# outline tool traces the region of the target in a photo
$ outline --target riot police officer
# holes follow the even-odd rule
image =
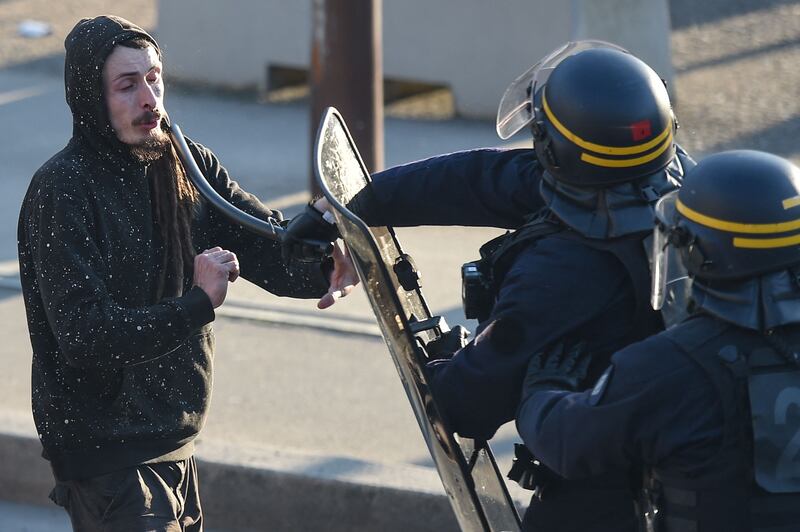
[[[596,378],[607,364],[611,353],[664,328],[660,316],[648,307],[650,274],[643,240],[652,233],[654,203],[678,186],[685,165],[694,164],[674,142],[676,124],[665,87],[656,73],[640,60],[619,47],[595,41],[581,41],[558,48],[517,79],[506,92],[498,111],[498,132],[503,139],[529,127],[534,136],[534,150],[477,150],[441,156],[374,174],[373,184],[348,205],[370,225],[451,224],[513,228],[517,230],[486,244],[471,272],[479,274],[486,293],[468,300],[488,303],[470,310],[481,320],[475,340],[450,355],[429,363],[430,381],[440,408],[455,431],[466,437],[489,439],[502,424],[514,419],[523,377],[532,354],[564,337],[584,339],[594,356],[586,375]],[[614,473],[576,482],[561,480],[531,460],[517,469],[518,476],[536,493],[523,524],[541,530],[604,530],[618,532],[635,529],[634,494],[627,476]],[[580,437],[580,427],[569,430],[572,437]]]
[[[642,515],[650,531],[704,531],[797,530],[800,526],[800,462],[797,455],[800,420],[800,168],[777,156],[755,151],[733,151],[710,156],[686,174],[682,189],[660,199],[654,251],[654,305],[659,307],[670,288],[670,281],[688,277],[692,315],[679,325],[613,355],[611,365],[590,391],[574,392],[588,362],[585,346],[559,345],[532,358],[516,423],[528,447],[544,462],[569,479],[609,471],[644,470]],[[569,435],[569,428],[578,426],[580,435]],[[674,266],[683,265],[683,276]]]

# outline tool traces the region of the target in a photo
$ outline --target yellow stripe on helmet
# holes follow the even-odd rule
[[[800,195],[783,200],[782,205],[785,210],[799,206],[800,206]]]
[[[782,233],[800,229],[800,219],[785,222],[761,224],[742,223],[727,221],[711,217],[700,213],[688,207],[677,198],[676,205],[677,210],[688,219],[704,226],[728,232],[751,234],[767,234]]]
[[[666,139],[671,138],[673,125],[671,121],[663,131],[656,137],[649,141],[638,145],[627,147],[616,147],[601,145],[584,140],[572,132],[557,119],[550,108],[546,96],[546,88],[542,97],[543,107],[546,115],[555,128],[565,137],[573,143],[584,149],[598,153],[608,155],[615,155],[619,156],[628,155],[633,155],[645,152],[653,148],[658,145]]]
[[[736,237],[733,238],[733,246],[738,248],[757,249],[769,249],[793,246],[794,245],[800,244],[800,234],[796,234],[796,235],[778,238],[764,239],[756,239]]]
[[[627,159],[609,159],[592,155],[585,152],[581,154],[581,160],[587,163],[597,166],[613,168],[625,168],[637,166],[645,164],[657,158],[672,145],[672,135],[670,130],[667,138],[662,145],[656,151],[640,157]]]

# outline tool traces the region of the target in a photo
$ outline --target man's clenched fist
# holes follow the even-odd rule
[[[236,280],[239,275],[239,264],[236,255],[232,252],[215,246],[197,255],[194,261],[194,277],[193,284],[204,290],[210,299],[213,307],[217,309],[224,301],[227,293],[228,283]]]

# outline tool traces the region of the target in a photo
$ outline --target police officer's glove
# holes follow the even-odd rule
[[[558,475],[549,468],[536,459],[527,447],[523,444],[519,443],[514,443],[514,457],[512,462],[512,466],[506,477],[516,482],[524,489],[534,491],[534,497],[541,500],[545,492],[549,491],[549,487],[557,483],[559,479]]]
[[[529,363],[522,391],[523,400],[532,394],[544,390],[565,390],[578,391],[586,379],[591,358],[584,341],[568,345],[562,341],[556,343],[549,348],[535,354]]]
[[[291,219],[282,223],[286,230],[282,237],[281,244],[283,261],[288,264],[293,260],[301,262],[317,262],[332,253],[333,248],[332,243],[340,236],[336,225],[325,220],[322,214],[310,204],[307,204],[303,212]]]
[[[426,345],[426,349],[429,359],[448,359],[457,351],[468,345],[470,333],[467,329],[460,325],[456,325],[450,330],[430,342]]]

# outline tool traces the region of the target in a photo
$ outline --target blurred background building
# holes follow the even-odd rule
[[[459,116],[485,119],[495,117],[498,102],[508,84],[537,60],[566,41],[591,38],[611,41],[627,48],[647,62],[672,85],[673,73],[670,51],[670,28],[668,0],[504,0],[500,3],[477,0],[390,0],[383,2],[383,67],[389,99],[445,89],[452,93],[452,103],[443,103]],[[312,0],[259,0],[166,0],[158,3],[158,36],[171,65],[171,75],[186,81],[236,89],[254,89],[275,98],[301,93],[311,57]]]

